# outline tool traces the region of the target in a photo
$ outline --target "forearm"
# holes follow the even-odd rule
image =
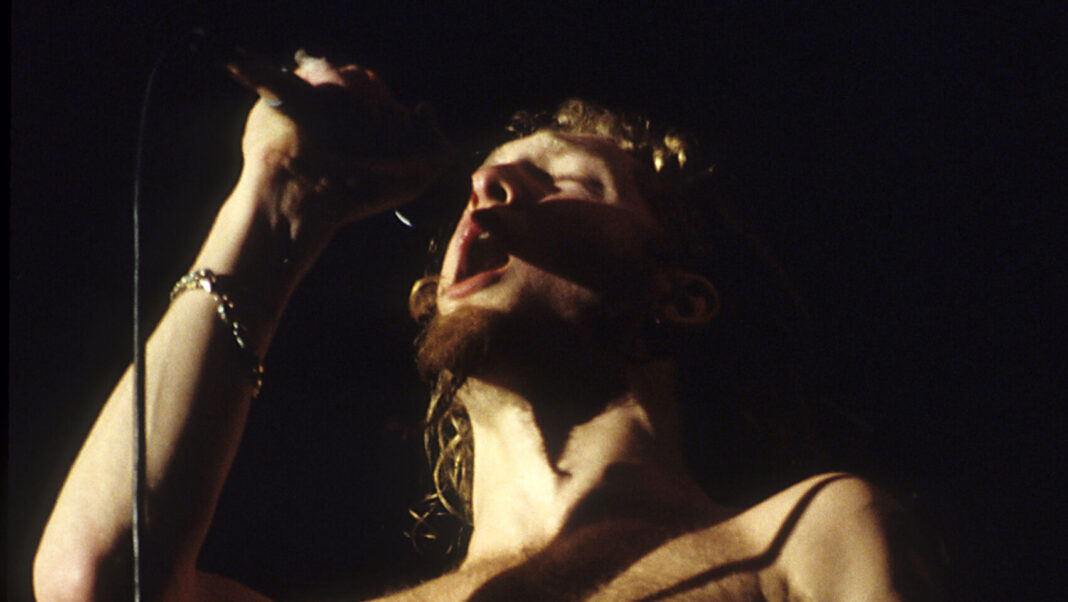
[[[186,588],[191,581],[198,550],[207,532],[215,504],[240,439],[253,390],[253,380],[246,357],[242,355],[229,328],[217,317],[214,297],[196,289],[177,296],[149,340],[146,359],[147,534],[151,555],[162,562],[167,587]],[[54,594],[105,597],[129,583],[133,446],[132,378],[129,370],[109,398],[67,477],[45,531],[35,564],[35,581],[40,599]],[[231,276],[242,292],[233,299],[256,353],[263,357],[290,293],[325,243],[304,240],[298,223],[283,213],[264,209],[278,204],[264,202],[263,195],[278,194],[278,189],[261,179],[245,176],[222,210],[193,267]]]
[[[452,149],[426,116],[414,121],[374,75],[353,65],[338,69],[323,60],[304,57],[296,73],[312,84],[338,86],[350,93],[354,110],[382,117],[384,130],[423,136],[412,148],[385,146],[383,155],[357,156],[326,154],[293,121],[261,102],[250,111],[242,143],[245,166],[234,192],[222,208],[191,270],[207,269],[227,277],[234,286],[235,314],[247,331],[249,347],[263,358],[289,297],[338,228],[410,201],[423,192],[449,161]],[[194,564],[244,427],[255,384],[247,358],[243,356],[229,327],[216,316],[216,300],[204,291],[191,290],[176,298],[149,341],[146,360],[147,532],[152,558],[162,564],[161,586],[175,597],[202,597],[211,580],[198,579]],[[45,531],[35,560],[34,585],[39,599],[118,598],[111,593],[129,583],[133,447],[132,377],[127,373],[108,400],[66,479]]]

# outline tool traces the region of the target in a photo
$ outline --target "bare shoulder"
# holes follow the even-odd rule
[[[857,599],[898,600],[931,599],[934,581],[917,543],[913,527],[903,508],[890,496],[868,481],[846,473],[828,473],[809,478],[786,489],[739,516],[740,522],[753,539],[765,542],[765,551],[789,591],[816,599]]]
[[[797,531],[792,535],[830,536],[840,532],[851,532],[858,527],[872,528],[876,526],[879,518],[900,512],[900,507],[892,498],[864,479],[847,473],[827,473],[808,478],[784,490],[746,511],[754,526],[779,529],[785,527]]]
[[[816,476],[792,486],[746,510],[717,517],[704,526],[680,533],[643,522],[610,521],[564,538],[519,564],[459,571],[385,598],[389,600],[575,599],[604,600],[931,600],[907,546],[901,542],[903,512],[898,504],[872,484],[849,474],[836,473]]]

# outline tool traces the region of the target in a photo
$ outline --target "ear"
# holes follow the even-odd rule
[[[656,303],[654,311],[654,317],[657,323],[681,329],[698,328],[708,325],[720,311],[720,298],[714,285],[706,278],[698,274],[672,268],[663,274],[663,293]]]
[[[421,323],[433,317],[436,310],[436,296],[438,283],[440,276],[434,275],[430,275],[419,279],[414,283],[410,292],[408,301],[410,314],[413,319]]]

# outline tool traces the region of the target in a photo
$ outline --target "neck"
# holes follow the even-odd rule
[[[626,371],[626,384],[618,394],[607,400],[537,399],[487,379],[469,378],[458,394],[470,417],[475,444],[473,494],[474,527],[465,564],[532,554],[569,530],[597,521],[624,518],[664,522],[666,516],[694,520],[711,512],[713,507],[684,468],[679,448],[669,365],[646,364]]]

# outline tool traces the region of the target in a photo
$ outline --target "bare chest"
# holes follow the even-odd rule
[[[647,532],[630,532],[626,529],[555,545],[519,564],[499,570],[469,571],[451,574],[397,595],[398,600],[426,599],[491,601],[496,600],[612,600],[709,600],[739,601],[784,599],[785,589],[778,582],[774,565],[768,562],[743,538],[729,529],[713,528],[672,538],[657,537]]]
[[[747,601],[784,599],[785,588],[781,586],[777,577],[777,567],[766,559],[747,541],[729,529],[711,529],[671,539],[642,557],[589,595],[589,600],[678,600]]]

